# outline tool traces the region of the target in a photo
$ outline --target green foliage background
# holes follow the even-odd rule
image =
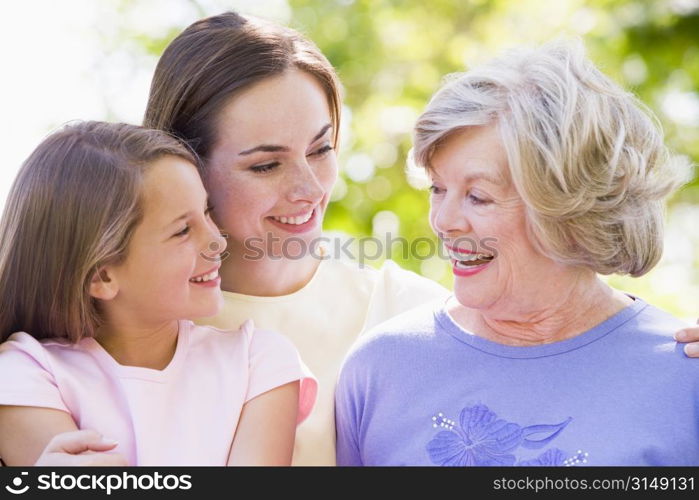
[[[587,0],[542,1],[536,0],[441,0],[419,1],[393,0],[290,0],[252,9],[249,2],[224,2],[226,7],[286,22],[313,39],[337,69],[344,86],[346,111],[340,162],[344,167],[326,218],[325,229],[360,237],[376,234],[379,223],[397,226],[400,236],[410,241],[433,237],[427,221],[428,205],[427,192],[412,187],[406,180],[405,167],[412,123],[446,74],[464,70],[510,46],[541,43],[554,37],[582,37],[594,62],[617,81],[634,92],[660,117],[669,145],[677,153],[699,161],[699,3],[695,0]],[[611,283],[686,318],[699,315],[699,254],[695,249],[691,258],[680,263],[666,259],[659,269],[640,279],[610,277]],[[699,179],[695,179],[672,199],[671,221],[676,215],[675,239],[668,240],[668,245],[696,248],[699,243]],[[408,256],[398,250],[391,256],[403,266],[450,285],[451,274],[445,261]],[[126,29],[121,35],[135,42],[146,52],[156,57],[185,24],[159,37]],[[201,17],[221,12],[221,2],[189,2]],[[120,9],[128,9],[139,0],[122,0]],[[424,240],[419,252],[425,252],[428,245]]]

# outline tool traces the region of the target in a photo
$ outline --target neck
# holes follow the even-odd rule
[[[291,260],[284,258],[276,260],[265,258],[257,260],[248,260],[232,253],[229,257],[223,261],[220,271],[222,290],[248,295],[269,297],[287,295],[299,290],[308,284],[313,277],[321,261],[309,254],[298,260]]]
[[[629,297],[613,289],[593,275],[592,279],[580,278],[568,288],[551,295],[544,300],[539,300],[540,305],[536,307],[529,306],[517,307],[516,301],[512,300],[505,311],[484,309],[483,310],[469,309],[457,303],[449,307],[449,311],[455,321],[467,330],[491,341],[507,345],[520,346],[532,346],[565,340],[576,336],[592,328],[618,312],[633,302]]]
[[[178,332],[178,321],[164,323],[147,327],[138,326],[124,322],[107,321],[98,329],[95,339],[119,364],[126,366],[135,366],[161,370],[168,366],[174,355],[177,346]]]

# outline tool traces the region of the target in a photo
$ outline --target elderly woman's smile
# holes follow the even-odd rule
[[[441,239],[452,261],[455,278],[454,286],[456,297],[465,304],[478,308],[489,306],[513,291],[525,291],[551,268],[552,261],[537,251],[528,236],[524,206],[510,179],[506,154],[495,126],[487,126],[458,131],[446,138],[435,150],[429,171],[432,179],[430,220],[434,231]]]
[[[446,246],[446,250],[450,256],[453,266],[453,271],[456,276],[470,276],[479,272],[487,268],[490,263],[495,257],[495,255],[479,252],[474,252],[456,247]]]

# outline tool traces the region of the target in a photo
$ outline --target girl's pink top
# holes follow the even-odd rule
[[[24,332],[14,333],[0,348],[0,404],[51,408],[69,412],[79,429],[93,429],[120,443],[115,451],[123,454],[131,465],[226,465],[242,407],[247,401],[274,388],[296,380],[301,380],[298,424],[308,416],[316,400],[317,383],[301,360],[293,344],[283,336],[269,331],[254,329],[250,320],[234,331],[194,325],[191,321],[181,321],[175,355],[164,370],[119,365],[93,338],[86,338],[73,345],[55,340],[38,341]]]

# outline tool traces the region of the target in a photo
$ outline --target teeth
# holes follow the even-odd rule
[[[447,249],[451,258],[457,261],[466,262],[474,261],[479,260],[492,260],[493,256],[485,254],[477,253],[479,254],[466,254]]]
[[[482,266],[487,265],[491,259],[492,258],[488,258],[483,260],[489,261],[487,262],[483,262],[476,264],[475,265],[476,260],[474,259],[466,261],[462,260],[458,260],[455,262],[455,266],[461,268],[470,268]]]
[[[285,224],[298,225],[306,223],[313,216],[313,210],[304,216],[288,217],[283,216],[279,217],[273,217],[273,219]]]
[[[190,279],[190,281],[195,282],[205,282],[210,281],[217,278],[218,276],[218,270],[215,270],[210,273],[203,276],[198,277]]]

